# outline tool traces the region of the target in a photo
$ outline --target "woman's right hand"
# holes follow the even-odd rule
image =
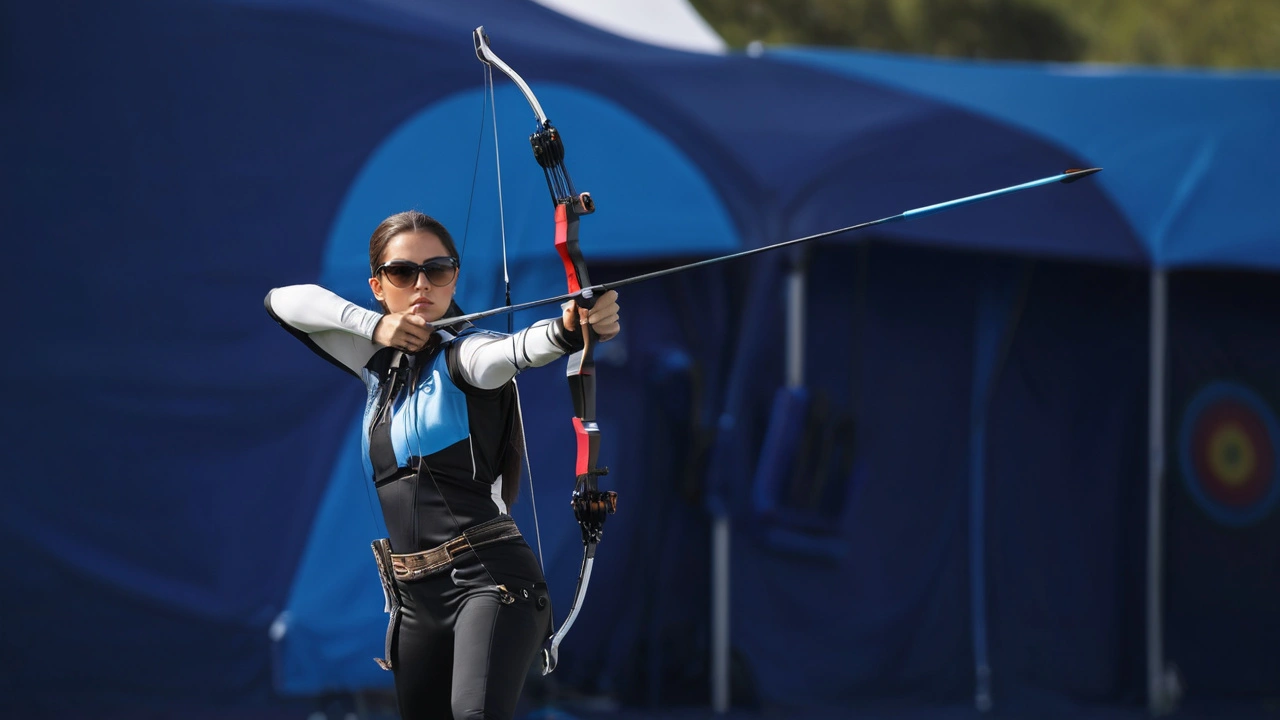
[[[372,339],[375,343],[412,353],[420,351],[426,344],[434,330],[434,326],[420,316],[409,311],[384,315],[375,328]]]

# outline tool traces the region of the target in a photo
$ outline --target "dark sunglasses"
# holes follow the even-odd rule
[[[406,288],[415,284],[420,273],[425,273],[428,282],[433,286],[444,287],[454,280],[458,272],[458,259],[451,257],[436,257],[419,264],[403,260],[386,263],[377,268],[374,275],[382,274],[397,288]]]

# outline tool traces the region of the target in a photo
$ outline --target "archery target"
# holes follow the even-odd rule
[[[1198,392],[1187,406],[1180,433],[1180,457],[1181,473],[1187,489],[1204,511],[1217,521],[1230,526],[1242,526],[1254,523],[1266,516],[1280,498],[1280,485],[1277,444],[1280,439],[1280,426],[1268,405],[1257,393],[1240,384],[1220,381],[1209,384]]]

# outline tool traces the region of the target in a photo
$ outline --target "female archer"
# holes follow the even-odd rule
[[[460,257],[446,227],[420,212],[403,212],[385,219],[370,237],[370,288],[385,312],[369,311],[314,284],[273,289],[264,303],[273,318],[317,353],[364,380],[368,391],[362,435],[365,467],[375,487],[390,538],[373,543],[391,615],[382,667],[392,670],[402,718],[512,718],[527,673],[551,627],[551,611],[540,565],[507,512],[518,491],[523,440],[514,376],[526,368],[541,366],[584,346],[583,323],[589,324],[602,341],[620,332],[616,292],[603,293],[590,311],[566,305],[562,317],[541,321],[511,336],[481,331],[468,324],[438,327],[436,321],[463,314],[454,301]]]

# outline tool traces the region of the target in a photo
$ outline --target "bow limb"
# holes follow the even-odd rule
[[[597,546],[601,540],[605,519],[616,510],[616,493],[599,491],[598,478],[609,471],[598,465],[600,431],[596,418],[596,396],[594,350],[598,337],[587,321],[579,321],[584,347],[569,357],[566,373],[574,408],[573,423],[576,439],[575,485],[571,503],[581,531],[584,547],[583,558],[573,600],[565,621],[543,645],[543,674],[551,673],[557,665],[559,646],[577,617],[588,587]],[[481,26],[472,33],[477,56],[483,62],[507,76],[520,89],[534,113],[539,127],[529,138],[535,158],[544,171],[555,212],[555,246],[564,266],[568,291],[579,308],[591,309],[595,301],[585,262],[578,244],[579,217],[594,212],[595,206],[589,194],[576,192],[564,163],[564,147],[560,134],[546,116],[528,84],[492,51]]]

